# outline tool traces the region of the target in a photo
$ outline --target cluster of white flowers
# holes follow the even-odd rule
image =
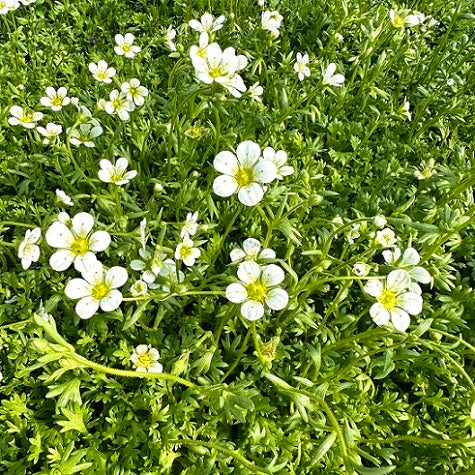
[[[253,141],[245,141],[238,145],[235,154],[229,151],[220,152],[215,158],[213,164],[215,169],[222,174],[213,181],[213,190],[218,196],[228,197],[237,192],[239,201],[246,206],[254,206],[261,201],[267,188],[265,185],[270,183],[276,179],[282,180],[284,176],[288,176],[294,172],[293,167],[286,165],[288,155],[282,150],[276,151],[268,146],[261,155],[261,147]]]
[[[4,15],[16,10],[17,9],[23,4],[23,5],[27,6],[35,2],[37,0],[0,0],[0,15]]]
[[[370,309],[370,314],[377,325],[385,325],[391,321],[394,327],[400,331],[406,331],[410,324],[410,315],[416,315],[420,313],[423,305],[422,292],[419,283],[426,284],[431,283],[432,279],[428,271],[422,267],[417,265],[421,259],[418,253],[414,248],[409,247],[402,253],[398,247],[393,250],[386,250],[382,252],[385,263],[397,269],[391,271],[383,281],[374,279],[369,280],[364,287],[365,292],[378,300]]]
[[[278,37],[280,33],[280,29],[283,18],[278,11],[264,11],[261,16],[261,27],[265,30],[269,30],[274,37]]]
[[[238,266],[237,275],[240,280],[227,286],[226,291],[226,298],[233,303],[240,304],[241,315],[248,320],[253,321],[262,318],[267,308],[276,311],[284,309],[288,303],[288,295],[286,291],[279,287],[285,277],[284,271],[276,264],[261,265],[257,262],[263,259],[275,259],[275,252],[270,249],[261,249],[261,244],[256,239],[248,238],[243,242],[243,248],[234,249],[230,255],[232,262],[243,260]]]
[[[246,56],[242,55],[237,55],[235,50],[232,46],[222,50],[217,42],[210,43],[210,35],[214,32],[222,28],[224,20],[224,16],[220,16],[215,20],[211,14],[206,14],[202,16],[200,21],[194,19],[189,22],[189,26],[196,31],[200,32],[199,45],[193,45],[190,49],[190,57],[195,70],[195,74],[199,80],[207,84],[218,83],[228,90],[235,97],[241,97],[247,88],[239,72],[247,66],[248,60]]]
[[[410,28],[415,26],[424,24],[430,28],[439,24],[439,22],[432,17],[416,11],[412,12],[406,9],[391,9],[389,12],[390,21],[395,28]]]

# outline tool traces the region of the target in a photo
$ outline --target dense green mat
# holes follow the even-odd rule
[[[0,0],[0,474],[37,474],[357,474],[362,475],[475,473],[474,201],[475,19],[471,2],[416,1],[406,5],[365,1],[172,1]]]

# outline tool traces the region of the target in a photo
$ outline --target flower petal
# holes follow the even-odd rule
[[[261,282],[267,287],[271,287],[279,284],[285,279],[285,274],[283,270],[278,266],[274,264],[270,264],[262,268]]]
[[[103,298],[100,302],[100,308],[105,312],[109,312],[114,310],[119,307],[122,301],[122,293],[118,290],[114,289],[109,292],[109,294]]]
[[[257,162],[259,158],[261,153],[261,149],[259,145],[252,141],[244,141],[237,146],[236,152],[238,160],[242,167],[251,168]]]
[[[69,268],[71,264],[74,260],[76,256],[70,250],[66,249],[62,249],[54,253],[50,258],[49,263],[53,270],[58,271],[63,271]]]
[[[230,253],[230,258],[232,262],[234,262],[240,259],[242,259],[246,257],[246,253],[241,249],[239,248],[235,248],[237,249],[233,249]]]
[[[252,261],[245,261],[238,265],[237,274],[239,279],[246,284],[250,284],[256,281],[259,277],[261,273],[260,266],[256,263]]]
[[[401,264],[404,266],[414,266],[418,264],[420,260],[420,258],[419,254],[414,248],[410,247],[404,251]]]
[[[246,288],[242,284],[238,283],[234,283],[227,286],[226,291],[226,298],[233,303],[239,304],[243,302],[247,299],[248,294]]]
[[[409,275],[416,281],[421,283],[426,284],[430,283],[432,279],[430,273],[425,269],[419,266],[415,266],[412,270],[409,271]]]
[[[76,312],[81,319],[88,319],[92,317],[96,313],[99,308],[99,302],[92,297],[85,297],[78,301],[75,307]]]
[[[247,206],[254,206],[259,203],[262,199],[264,195],[264,191],[261,185],[255,182],[247,186],[241,187],[238,192],[238,198],[241,203]]]
[[[114,266],[107,271],[105,280],[106,284],[112,288],[117,288],[123,286],[126,282],[128,278],[128,273],[126,269],[122,267],[118,266]]]
[[[390,318],[390,316],[389,312],[381,303],[377,302],[378,303],[373,304],[371,308],[370,309],[370,316],[371,316],[373,320],[378,326],[385,325],[389,322]]]
[[[283,289],[279,288],[275,288],[270,290],[267,297],[265,301],[268,307],[274,310],[282,310],[287,306],[289,298],[287,292]]]
[[[380,296],[383,289],[383,285],[381,281],[377,279],[372,279],[367,282],[364,287],[364,291],[370,295],[371,296],[376,298]]]
[[[216,177],[213,183],[213,190],[216,195],[223,197],[228,197],[235,193],[238,187],[238,184],[233,176],[225,175],[220,176]]]
[[[398,308],[393,308],[395,309],[390,310],[391,318],[392,323],[396,329],[402,332],[406,331],[410,324],[410,318],[407,312],[402,309]]]
[[[269,183],[273,181],[276,177],[277,173],[277,168],[274,163],[270,161],[265,160],[258,163],[254,168],[255,180],[261,183]]]
[[[97,252],[104,251],[109,245],[111,241],[111,236],[105,231],[98,231],[93,233],[89,240],[89,247],[93,252]]]
[[[387,289],[396,293],[400,293],[401,291],[406,289],[410,282],[410,277],[407,271],[400,269],[392,271],[388,275],[386,281],[386,287]]]
[[[91,292],[91,287],[89,283],[82,279],[78,278],[75,278],[68,282],[65,288],[65,293],[67,297],[75,300],[89,296],[90,296]]]
[[[56,248],[69,248],[74,241],[74,237],[69,228],[64,224],[56,221],[49,227],[46,233],[45,237],[47,242],[49,246]]]
[[[85,237],[89,234],[92,229],[94,224],[94,220],[93,216],[85,212],[81,212],[77,214],[72,218],[72,231],[76,236]]]
[[[243,243],[243,247],[244,251],[248,256],[253,258],[256,259],[261,249],[261,245],[259,241],[257,239],[251,238],[247,238]]]
[[[221,173],[228,175],[235,175],[235,174],[239,168],[239,164],[237,158],[232,152],[228,151],[223,151],[218,153],[213,161],[213,165],[215,169]]]
[[[397,301],[397,306],[400,307],[408,313],[412,315],[417,315],[422,311],[423,301],[422,297],[415,293],[407,292],[398,296]]]
[[[264,314],[264,308],[261,303],[249,300],[243,303],[241,307],[241,312],[242,316],[248,320],[253,321],[260,319]]]

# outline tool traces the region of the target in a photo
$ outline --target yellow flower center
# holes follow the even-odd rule
[[[139,92],[139,91],[138,87],[133,87],[132,85],[129,89],[129,93],[133,96],[131,97],[137,97],[135,96],[140,95]]]
[[[254,301],[261,302],[266,298],[267,294],[267,288],[262,282],[258,281],[257,281],[250,284],[246,287],[248,298]]]
[[[121,101],[118,99],[116,99],[112,101],[112,106],[113,104],[114,109],[116,109],[120,108],[121,104]]]
[[[240,186],[247,186],[253,182],[254,180],[254,174],[252,169],[250,168],[240,168],[236,174],[235,179]]]
[[[397,295],[393,292],[389,290],[383,290],[381,294],[378,298],[377,300],[388,310],[390,310],[396,307],[397,301]]]
[[[405,18],[397,14],[395,14],[393,21],[393,25],[397,28],[401,28],[405,26]]]
[[[124,173],[120,173],[116,171],[112,173],[110,177],[111,182],[114,183],[121,181],[124,179]]]
[[[149,351],[142,353],[139,355],[137,360],[135,364],[138,367],[147,368],[151,367],[154,363],[155,361],[150,352]]]
[[[58,106],[62,105],[63,101],[63,97],[59,96],[56,96],[51,102],[53,106]]]
[[[91,294],[92,297],[97,300],[101,300],[108,295],[110,289],[105,283],[101,282],[96,284],[95,284],[92,289]]]
[[[191,255],[192,251],[192,247],[186,246],[182,246],[180,250],[180,256],[184,259]]]
[[[122,47],[123,51],[126,52],[130,51],[130,45],[124,44]]]
[[[81,255],[84,254],[89,251],[89,242],[87,238],[81,237],[76,237],[75,241],[73,243],[70,248],[73,253],[77,255]]]
[[[215,79],[224,75],[224,72],[222,68],[218,66],[209,70],[209,73],[208,73],[211,78]]]
[[[106,71],[100,71],[97,73],[97,77],[102,80],[107,78],[107,76]]]
[[[33,118],[33,114],[31,113],[25,113],[21,119],[22,122],[26,123],[30,123],[34,122]]]

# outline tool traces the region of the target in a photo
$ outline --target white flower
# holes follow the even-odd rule
[[[32,111],[28,111],[19,106],[12,106],[10,109],[10,114],[13,116],[8,119],[8,123],[11,125],[21,125],[26,128],[31,129],[35,128],[36,122],[40,121],[43,117],[43,113],[39,112]]]
[[[21,262],[23,269],[28,269],[31,265],[31,263],[39,260],[40,254],[40,250],[39,246],[35,244],[40,239],[41,233],[41,229],[37,227],[32,230],[27,230],[23,240],[20,244],[18,250],[18,256],[21,260]]]
[[[299,51],[296,55],[296,61],[294,65],[294,70],[298,73],[298,77],[301,82],[304,78],[310,76],[310,70],[308,66],[307,66],[309,62],[309,55],[307,54],[302,55]]]
[[[97,63],[89,63],[89,69],[93,76],[96,81],[106,83],[108,84],[112,82],[112,78],[116,75],[116,69],[112,67],[109,67],[107,61],[101,60]]]
[[[416,293],[407,291],[410,281],[408,274],[402,270],[395,270],[388,275],[384,283],[379,280],[371,280],[364,286],[364,290],[371,296],[376,298],[377,302],[372,305],[370,312],[371,317],[378,326],[385,325],[391,320],[395,328],[400,331],[406,331],[410,324],[410,315],[418,315],[422,310],[423,301],[421,296]]]
[[[397,112],[400,115],[407,118],[409,120],[411,120],[412,117],[410,111],[410,105],[409,101],[408,101],[405,96],[403,104],[400,106]]]
[[[156,279],[161,273],[165,266],[165,262],[166,254],[162,252],[157,245],[153,253],[148,247],[143,247],[139,249],[139,254],[142,259],[133,259],[130,265],[133,270],[142,271],[142,280],[146,282],[150,288],[157,288],[157,285],[153,284]]]
[[[43,106],[51,108],[52,111],[57,111],[61,110],[63,106],[67,106],[71,100],[67,95],[67,90],[65,87],[61,87],[56,90],[52,87],[47,87],[45,91],[46,96],[41,98],[40,102]]]
[[[263,94],[263,88],[264,87],[260,86],[259,82],[257,82],[253,84],[253,85],[249,87],[248,92],[250,94],[251,98],[258,102],[262,102],[262,100],[260,96]]]
[[[194,243],[189,237],[185,237],[181,243],[179,243],[175,251],[175,259],[182,260],[185,265],[189,267],[193,266],[195,264],[195,260],[200,257],[201,253],[199,249],[194,247]]]
[[[250,141],[245,141],[238,145],[236,151],[236,155],[229,151],[220,152],[215,158],[213,164],[217,171],[223,173],[223,175],[216,177],[213,183],[213,190],[218,196],[227,197],[237,192],[239,201],[247,206],[253,206],[260,202],[264,195],[264,189],[262,184],[273,182],[277,175],[277,168],[273,162],[266,160],[260,160],[261,149],[257,143]]]
[[[184,281],[185,277],[184,273],[181,271],[179,271],[177,276],[177,263],[172,259],[166,259],[164,262],[164,266],[160,272],[160,276],[165,279],[166,282],[161,285],[161,289],[166,292],[171,292],[174,287],[178,284]],[[178,290],[183,291],[183,287]]]
[[[132,296],[136,297],[138,296],[142,296],[147,294],[148,288],[147,283],[142,280],[138,280],[134,282],[130,288],[130,293],[131,291]]]
[[[61,213],[63,218],[53,223],[46,232],[46,241],[51,247],[61,249],[52,255],[49,262],[52,268],[57,271],[64,271],[74,262],[75,269],[79,270],[78,266],[84,261],[95,257],[93,253],[104,251],[109,245],[111,241],[110,235],[105,231],[99,231],[92,233],[92,229],[94,225],[94,218],[88,213],[82,212],[77,214],[68,223],[65,218],[70,218],[66,213]]]
[[[149,92],[147,88],[141,85],[139,79],[135,78],[131,78],[129,82],[124,82],[121,86],[121,91],[126,94],[128,100],[134,103],[139,107],[143,105],[145,100],[145,97],[148,96]]]
[[[375,216],[373,220],[374,225],[378,228],[383,228],[387,223],[387,221],[385,217],[381,215],[377,216]]]
[[[417,25],[424,21],[425,17],[423,14],[411,14],[409,10],[399,10],[391,9],[389,13],[390,18],[391,22],[394,27],[399,28],[412,27]]]
[[[376,232],[375,243],[380,245],[384,247],[394,247],[396,244],[396,237],[394,231],[388,228],[385,228],[381,230]]]
[[[139,372],[148,372],[159,373],[163,371],[163,365],[157,361],[161,357],[158,351],[150,345],[146,345],[142,344],[137,346],[130,357],[130,361],[133,363],[133,367]]]
[[[0,0],[0,15],[4,15],[19,8],[20,4],[18,0]]]
[[[44,137],[43,142],[46,146],[48,144],[63,132],[61,131],[63,130],[61,125],[55,124],[50,122],[46,126],[46,128],[39,126],[35,129]]]
[[[141,51],[141,49],[138,45],[133,45],[135,38],[131,33],[126,33],[125,36],[119,34],[115,35],[115,41],[117,45],[114,48],[115,53],[121,56],[123,55],[127,58],[131,58]]]
[[[198,212],[193,212],[195,213],[188,213],[185,221],[183,225],[180,233],[180,237],[183,238],[192,236],[197,233],[198,227],[198,222],[197,224],[198,216]]]
[[[121,120],[127,120],[131,117],[129,113],[135,109],[134,103],[127,97],[127,94],[120,92],[115,88],[109,95],[110,101],[106,102],[104,106],[104,110],[109,114],[114,115],[114,114],[118,115]]]
[[[360,225],[361,224],[357,223],[356,224],[352,226],[349,230],[345,230],[345,235],[348,240],[349,244],[353,244],[356,239],[360,237]]]
[[[98,311],[99,307],[105,312],[110,312],[118,308],[122,301],[122,293],[117,289],[126,283],[128,276],[126,269],[118,266],[113,267],[106,271],[101,263],[97,260],[91,263],[87,263],[81,271],[82,278],[77,278],[73,279],[66,285],[65,292],[66,296],[74,300],[79,299],[75,307],[76,312],[80,318],[85,319],[91,318]]]
[[[336,68],[336,64],[331,62],[323,72],[322,84],[325,85],[338,87],[342,87],[345,79],[344,75],[340,74],[335,74]]]
[[[93,139],[103,134],[103,129],[95,119],[94,122],[90,123],[80,124],[77,128],[72,131],[70,138],[70,143],[75,146],[83,145],[89,148],[95,147]],[[68,135],[70,130],[68,127],[67,131]]]
[[[356,276],[361,277],[367,276],[372,268],[370,266],[362,262],[358,262],[353,265],[353,272]]]
[[[272,147],[268,147],[263,150],[263,156],[262,160],[266,160],[272,162],[276,167],[277,171],[276,178],[281,181],[285,176],[288,176],[294,173],[294,169],[292,166],[286,165],[287,159],[287,153],[282,150],[275,151]]]
[[[427,161],[422,161],[420,165],[421,169],[416,169],[414,172],[415,177],[419,180],[423,180],[428,179],[437,174],[435,160],[432,158]]]
[[[194,45],[190,48],[190,55],[197,77],[206,84],[218,83],[225,87],[235,97],[240,97],[247,89],[241,77],[237,72],[243,69],[247,65],[248,59],[243,55],[236,55],[235,48],[229,47],[223,51],[217,43],[213,43],[208,45],[203,44],[207,41],[207,34],[203,33],[200,37],[200,46]]]
[[[427,270],[417,265],[420,260],[419,254],[414,248],[410,247],[405,250],[401,258],[401,251],[397,246],[393,251],[389,250],[386,250],[382,252],[384,260],[387,264],[395,266],[404,270],[408,273],[411,279],[420,283],[427,284],[431,282],[431,275]]]
[[[279,36],[281,23],[283,19],[282,15],[280,15],[278,11],[264,11],[261,16],[261,24],[262,28],[271,32],[275,37]]]
[[[231,251],[230,256],[232,262],[242,259],[256,261],[256,263],[260,259],[271,259],[276,257],[276,253],[270,248],[262,249],[260,248],[262,247],[259,241],[253,238],[248,238],[243,241],[242,248],[236,248]]]
[[[170,50],[173,52],[177,51],[176,44],[175,46],[174,40],[176,36],[177,33],[175,29],[170,25],[167,30],[167,32],[165,36],[165,40]]]
[[[236,304],[241,304],[241,313],[243,317],[251,321],[259,320],[264,314],[265,307],[275,310],[281,310],[287,306],[288,302],[288,296],[287,292],[277,286],[284,280],[285,276],[283,271],[279,266],[272,264],[265,266],[261,268],[256,262],[250,261],[245,261],[239,265],[237,273],[241,282],[228,285],[226,289],[226,295],[227,299]]]
[[[138,174],[136,170],[127,171],[128,164],[128,160],[124,157],[120,157],[113,165],[109,160],[105,159],[100,160],[100,164],[101,170],[99,170],[98,175],[101,180],[106,183],[112,183],[116,185],[125,185]]]
[[[64,204],[68,206],[73,206],[74,204],[70,196],[68,195],[63,191],[59,189],[56,189],[55,192],[58,199],[60,201]]]
[[[201,21],[194,19],[190,20],[188,24],[193,29],[201,33],[210,33],[218,30],[222,28],[225,19],[224,15],[219,16],[218,18],[214,19],[212,15],[208,13],[206,13],[201,16]]]

